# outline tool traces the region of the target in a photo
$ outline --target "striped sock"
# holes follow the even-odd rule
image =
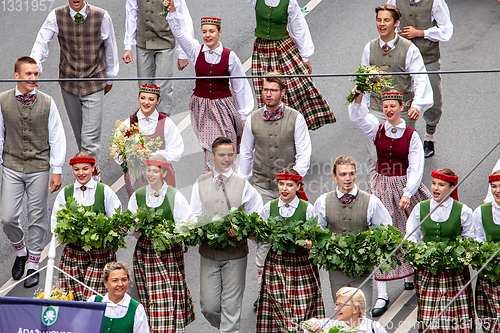
[[[27,255],[27,251],[24,238],[22,238],[19,242],[15,243],[12,243],[13,246],[17,253],[17,256],[21,257]]]
[[[41,252],[31,252],[30,250],[29,256],[29,260],[28,264],[27,269],[31,269],[38,270],[39,266],[40,256],[41,258]]]

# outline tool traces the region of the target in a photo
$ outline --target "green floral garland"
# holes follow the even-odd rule
[[[500,247],[500,242],[491,241],[491,235],[488,239],[488,241],[479,245],[479,251],[476,256],[475,260],[470,264],[474,270],[479,270],[495,253]],[[482,276],[494,281],[500,281],[500,263],[498,257],[493,258],[488,265],[487,264],[480,274]]]

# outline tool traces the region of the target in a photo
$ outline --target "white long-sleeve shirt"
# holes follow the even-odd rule
[[[293,216],[300,202],[298,197],[296,196],[291,203],[285,204],[279,197],[278,204],[279,212],[281,216],[287,218]],[[259,215],[264,219],[269,219],[270,215],[270,208],[271,200],[265,204],[261,211]],[[306,219],[309,219],[315,216],[314,211],[314,207],[312,204],[308,203],[306,214]]]
[[[427,72],[422,56],[418,48],[412,43],[407,52],[405,60],[405,72],[408,72],[413,81],[414,98],[411,106],[416,108],[420,112],[424,112],[432,106],[434,102],[433,99],[433,91],[427,74],[411,74],[416,73]],[[370,43],[367,43],[364,49],[361,61],[361,65],[366,66],[370,66]],[[370,94],[365,94],[363,97],[363,102],[368,107],[370,107]],[[396,33],[396,37],[391,41],[387,43],[393,49],[397,38],[401,38]],[[386,43],[379,38],[379,46],[382,48]]]
[[[108,292],[103,296],[102,303],[106,304],[105,316],[112,319],[119,318],[123,318],[127,313],[130,303],[131,297],[127,294],[125,294],[123,299],[118,303],[116,304],[109,300]],[[133,333],[148,333],[150,332],[146,314],[143,305],[139,304],[135,312],[134,318]],[[95,302],[95,295],[92,295],[86,302]]]
[[[32,49],[30,57],[36,60],[40,73],[43,71],[43,62],[45,62],[49,55],[49,44],[52,40],[55,34],[59,34],[59,29],[56,16],[55,9],[50,12],[50,13],[40,29]],[[119,69],[119,64],[118,51],[113,24],[110,16],[107,11],[105,11],[101,26],[101,36],[104,42],[106,69],[106,78],[113,78],[117,76]],[[76,12],[70,7],[70,14],[73,19],[77,13],[82,14],[86,19],[87,13],[86,15],[87,4],[85,4],[84,8],[78,12]],[[110,81],[106,84],[111,84],[114,82]]]
[[[382,222],[386,222],[392,226],[392,219],[389,213],[379,198],[370,193],[370,197],[367,210],[367,222],[368,226],[379,226]],[[314,208],[315,216],[318,216],[318,223],[324,230],[328,228],[328,222],[326,219],[326,197],[328,193],[324,193],[318,198],[314,204]],[[358,192],[357,184],[355,187],[349,194],[356,196]],[[341,198],[344,194],[336,187],[337,198]]]
[[[137,43],[136,39],[137,25],[138,13],[139,9],[138,0],[127,0],[126,7],[126,29],[124,41],[124,50],[131,50]],[[193,23],[192,23],[190,14],[185,2],[185,0],[175,0],[174,2],[177,10],[184,16],[187,24],[186,28],[194,38]],[[187,55],[184,52],[180,46],[177,47],[178,59],[188,59]]]
[[[482,222],[482,216],[481,205],[475,209],[473,213],[473,217],[475,232],[475,239],[482,242],[486,242],[487,238],[485,232]],[[500,226],[500,207],[494,200],[492,203],[492,213],[493,221],[495,224]]]
[[[216,50],[210,50],[210,48],[204,44],[200,44],[187,29],[187,25],[190,20],[186,20],[181,13],[176,11],[168,14],[167,19],[171,29],[177,41],[193,64],[195,64],[202,49],[206,62],[213,64],[219,64],[223,50],[222,42]],[[241,120],[246,120],[248,116],[253,110],[254,104],[253,92],[247,79],[230,79],[231,89],[238,105],[239,113]],[[232,50],[229,55],[229,76],[242,77],[246,75],[240,60]]]
[[[406,235],[410,234],[413,230],[417,229],[407,240],[417,243],[423,240],[423,233],[420,224],[420,202],[415,207],[407,220],[406,229]],[[467,205],[463,204],[460,216],[462,231],[461,236],[465,238],[475,237],[475,230],[472,210]],[[452,209],[454,199],[448,197],[448,200],[441,204],[430,216],[433,221],[438,223],[448,220]],[[430,200],[430,212],[431,212],[440,204],[433,199]]]
[[[431,21],[436,21],[437,26],[424,30],[424,38],[434,42],[448,42],[451,38],[453,34],[453,25],[451,21],[450,14],[448,6],[444,0],[434,0],[431,12]],[[396,6],[396,0],[388,0],[387,3],[388,4]],[[396,30],[402,30],[401,24],[399,24]],[[418,3],[422,0],[415,0],[415,3]]]
[[[312,151],[312,146],[306,122],[302,114],[297,114],[295,125],[294,140],[295,150],[296,150],[294,170],[298,172],[301,176],[305,176],[310,166],[310,159]],[[240,147],[240,164],[238,172],[239,174],[248,180],[251,178],[253,171],[255,139],[252,131],[251,122],[252,116],[248,117],[243,132]],[[267,107],[263,107],[267,110]]]
[[[196,220],[192,214],[189,203],[180,191],[177,191],[174,198],[174,202],[173,217],[178,218],[183,222]],[[153,190],[150,185],[147,185],[146,190],[146,204],[148,207],[155,208],[159,207],[163,203],[167,190],[168,186],[165,182],[163,186],[160,190],[158,198],[155,195],[156,191]],[[138,210],[138,206],[135,191],[130,198],[128,204],[128,208],[131,212],[135,212]]]
[[[166,117],[164,124],[164,139],[165,149],[156,151],[153,155],[158,154],[166,158],[167,161],[172,162],[176,162],[180,160],[184,150],[184,143],[180,131],[170,117]],[[159,114],[157,110],[154,111],[149,118],[146,118],[143,113],[139,110],[137,114],[139,129],[144,135],[151,135],[155,132],[158,122]],[[129,117],[123,121],[121,125],[125,126],[128,130],[130,127],[130,117]],[[117,154],[114,158],[118,164],[124,163]]]
[[[297,0],[290,0],[287,10],[288,18],[288,33],[296,45],[304,62],[308,62],[310,57],[314,54],[314,46],[308,26],[300,7],[297,2]],[[272,7],[277,7],[281,0],[265,0],[265,5]],[[257,0],[245,0],[255,8],[256,6]]]
[[[97,187],[97,182],[92,179],[85,185],[87,190],[83,191],[81,189],[82,184],[77,181],[74,184],[74,191],[73,196],[77,204],[81,206],[92,206],[95,201],[95,195]],[[112,189],[108,185],[104,185],[104,195],[105,215],[109,217],[113,216],[117,208],[121,208],[121,203],[118,197]],[[54,203],[51,218],[51,230],[53,234],[57,226],[57,212],[61,209],[61,205],[66,206],[65,188],[63,187],[59,192]]]
[[[424,155],[423,146],[417,131],[414,131],[411,138],[408,157],[409,165],[407,171],[407,184],[403,191],[403,196],[411,198],[417,191],[421,183],[424,169]],[[374,115],[370,114],[367,106],[363,103],[351,103],[349,106],[349,114],[351,121],[373,141],[374,141],[379,128],[379,122]],[[385,135],[390,138],[397,139],[402,137],[406,128],[406,122],[401,118],[401,123],[394,128],[398,129],[396,133],[392,133],[393,126],[387,121],[384,123]]]
[[[66,139],[64,129],[58,109],[53,99],[51,100],[48,123],[49,145],[50,146],[49,163],[52,168],[53,174],[62,174],[62,168],[65,162],[66,150]],[[3,115],[0,104],[0,164],[3,164],[3,152],[5,140],[5,127],[14,126],[19,126],[19,124],[5,124]],[[16,86],[15,91],[15,96],[22,95],[22,94]],[[36,93],[36,88],[28,94],[32,95]]]
[[[244,211],[248,214],[255,212],[259,213],[262,209],[263,205],[262,198],[255,188],[247,181],[245,181],[241,203],[244,204]],[[191,210],[194,216],[201,216],[205,215],[203,211],[203,204],[200,197],[199,190],[198,180],[196,180],[193,186],[192,191],[191,200],[190,204]],[[232,168],[226,172],[222,174],[229,179],[233,172]],[[213,181],[220,173],[214,170],[214,175],[212,179]]]

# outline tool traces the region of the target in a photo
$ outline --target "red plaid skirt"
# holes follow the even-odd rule
[[[268,253],[266,260],[259,294],[256,332],[260,333],[281,332],[279,333],[301,332],[300,323],[313,317],[318,318],[323,318],[325,314],[321,291],[320,279],[317,266],[312,264],[307,250],[299,250],[293,254],[286,252],[278,256],[271,248]]]
[[[461,274],[456,270],[450,270],[434,275],[426,269],[420,268],[415,271],[415,281],[418,309],[417,323],[419,332],[421,332],[430,325],[433,320],[437,319],[428,332],[431,333],[446,333],[453,332],[470,333],[475,332],[475,319],[473,293],[470,284],[446,310],[439,319],[437,316],[444,310],[446,306],[460,291],[470,279],[470,273],[468,267]]]
[[[496,333],[500,332],[500,282],[498,281],[491,280],[485,277],[479,276],[477,280],[475,298],[476,311],[484,332],[492,333]]]
[[[105,252],[99,249],[95,249],[90,251],[83,251],[81,243],[73,243],[65,245],[60,261],[60,269],[72,276],[86,285],[92,288],[101,294],[105,294],[106,290],[102,280],[103,269],[108,262],[116,261],[116,256],[113,250]],[[72,292],[75,301],[86,301],[94,293],[60,272],[59,277],[59,285],[61,289]]]
[[[151,331],[157,333],[174,333],[185,332],[185,327],[192,322],[195,318],[194,310],[190,293],[185,280],[185,274],[182,247],[176,243],[170,250],[164,251],[159,257],[155,252],[150,240],[142,236],[138,240],[134,253],[133,260],[134,273],[140,300],[144,307],[147,314]]]

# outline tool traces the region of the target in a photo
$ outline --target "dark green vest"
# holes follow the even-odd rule
[[[255,8],[256,16],[256,23],[255,36],[263,39],[275,41],[285,39],[289,37],[287,33],[288,11],[289,0],[281,0],[277,7],[273,7],[265,5],[265,0],[257,0]]]
[[[463,204],[455,200],[454,199],[449,218],[445,221],[439,222],[432,221],[430,216],[421,226],[425,242],[433,241],[437,242],[446,241],[454,241],[456,237],[461,235],[462,231],[461,221],[460,217]],[[430,212],[430,199],[420,202],[420,221],[422,221]]]
[[[485,233],[487,239],[490,236],[492,236],[492,240],[496,242],[500,242],[500,226],[494,223],[493,217],[492,214],[492,204],[491,202],[486,204],[481,205],[481,213],[482,223]]]
[[[99,182],[97,182],[94,203],[91,207],[92,210],[97,213],[101,213],[106,214],[105,205],[105,198],[104,191],[105,185]],[[69,185],[65,186],[64,190],[66,201],[70,198],[73,197],[74,191],[74,184]]]
[[[139,303],[135,300],[131,298],[128,310],[124,317],[120,318],[112,318],[104,317],[102,329],[101,333],[133,333],[134,321],[135,313]],[[96,294],[95,302],[101,303],[103,298],[102,296]]]
[[[166,195],[162,204],[155,209],[163,209],[163,216],[165,220],[174,221],[173,211],[174,209],[175,196],[177,191],[174,187],[168,186]],[[146,205],[146,187],[142,187],[137,190],[135,194],[136,194],[136,198],[138,207],[142,207],[142,206]]]
[[[299,204],[294,213],[291,217],[286,218],[287,220],[296,221],[306,221],[306,217],[307,209],[309,203],[308,202],[301,199],[299,199]],[[270,216],[272,217],[277,216],[281,216],[279,212],[279,208],[278,205],[279,199],[275,199],[270,202]]]

